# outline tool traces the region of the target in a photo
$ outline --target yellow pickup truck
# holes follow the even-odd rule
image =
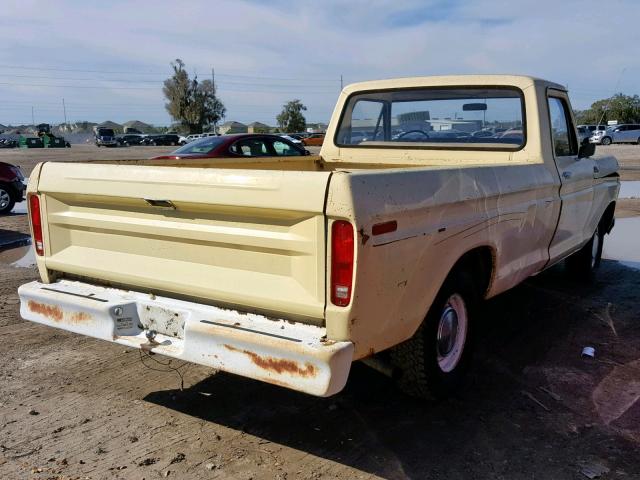
[[[398,371],[399,384],[411,394],[443,396],[458,386],[469,363],[470,335],[478,302],[511,288],[565,258],[568,268],[586,279],[599,265],[604,235],[611,230],[620,182],[614,157],[592,158],[595,145],[579,143],[567,92],[561,85],[525,76],[477,75],[410,78],[367,82],[346,86],[339,98],[319,156],[66,163],[40,163],[33,171],[28,186],[30,221],[41,281],[20,286],[21,315],[28,320],[187,361],[320,396],[333,395],[344,387],[353,361],[375,357]]]

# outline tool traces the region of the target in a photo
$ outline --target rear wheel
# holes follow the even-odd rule
[[[13,208],[15,204],[15,200],[14,196],[8,187],[0,184],[0,215],[8,214]]]
[[[611,144],[612,142],[611,138],[609,137],[605,137],[601,139],[601,144],[606,146]]]
[[[448,396],[460,387],[470,363],[471,351],[471,322],[477,302],[477,295],[470,275],[463,271],[454,271],[448,278],[438,294],[423,323],[411,339],[391,349],[391,361],[399,370],[398,386],[409,395],[421,398],[443,398]]]
[[[580,279],[587,279],[591,278],[595,270],[599,267],[601,259],[603,244],[603,238],[604,234],[601,226],[598,225],[591,239],[578,251],[566,259],[566,266],[571,274]]]

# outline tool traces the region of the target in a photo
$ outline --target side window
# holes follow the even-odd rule
[[[300,151],[294,147],[283,141],[275,140],[272,145],[275,151],[276,155],[281,156],[298,156],[302,155]]]
[[[574,138],[574,134],[573,129],[565,102],[559,98],[549,97],[548,102],[550,115],[551,129],[551,134],[554,151],[556,156],[568,156],[577,154],[577,144]]]
[[[266,156],[271,156],[267,147],[263,139],[246,138],[237,142],[230,147],[230,151],[235,154],[239,155],[255,157]]]

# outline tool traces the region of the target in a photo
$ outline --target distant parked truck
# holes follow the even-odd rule
[[[32,137],[21,136],[18,143],[21,148],[61,148],[70,147],[70,143],[66,141],[63,137],[58,137],[51,133],[51,125],[44,123],[36,125],[37,135],[38,136]]]
[[[96,126],[94,129],[95,144],[99,147],[103,146],[108,147],[114,147],[118,146],[118,141],[116,137],[113,129],[109,128],[100,127]]]

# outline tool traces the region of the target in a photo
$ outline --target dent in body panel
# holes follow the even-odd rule
[[[555,180],[543,163],[530,165],[492,166],[451,169],[405,169],[378,175],[366,173],[352,173],[345,185],[336,185],[327,208],[327,214],[352,210],[352,222],[367,235],[371,232],[372,225],[387,221],[397,221],[397,231],[374,236],[356,246],[357,265],[352,303],[345,313],[327,302],[327,327],[330,338],[351,339],[356,345],[355,359],[366,356],[370,348],[380,351],[411,337],[422,321],[432,301],[450,270],[462,255],[477,247],[490,247],[495,271],[489,282],[489,296],[505,290],[543,267],[548,259],[546,247],[549,243],[559,206]],[[366,322],[349,323],[349,318],[367,318]]]

